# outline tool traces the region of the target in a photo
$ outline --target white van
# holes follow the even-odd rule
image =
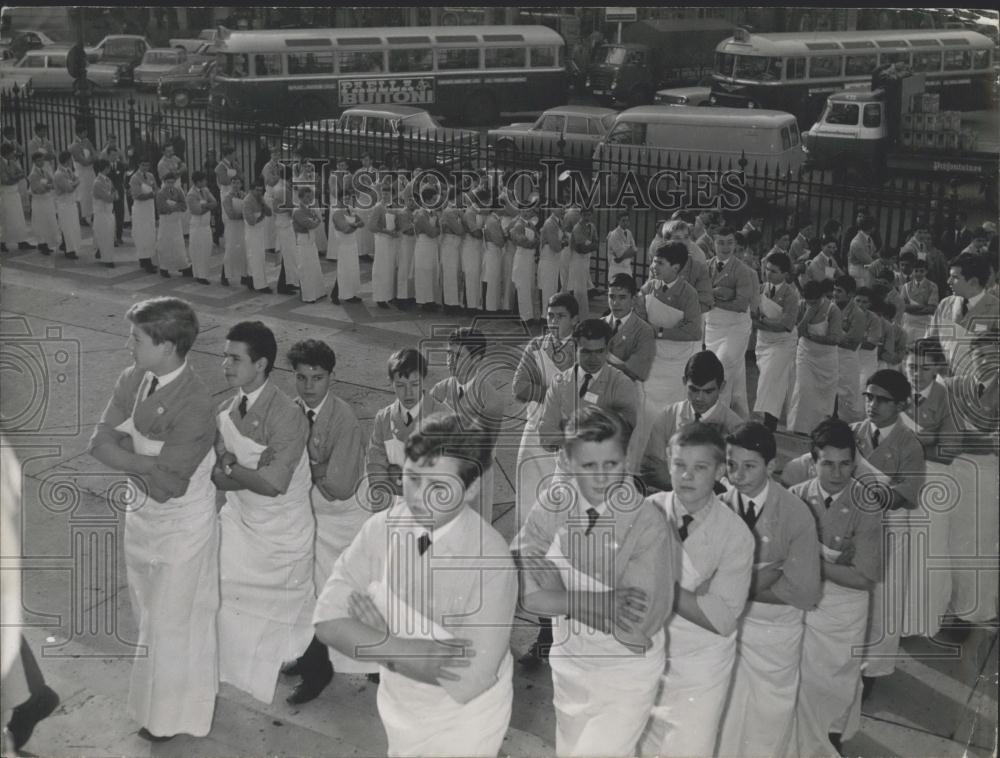
[[[593,156],[594,168],[616,174],[629,165],[646,169],[659,167],[686,168],[709,170],[730,167],[738,171],[738,162],[745,153],[747,175],[762,174],[766,166],[768,174],[792,172],[797,173],[804,160],[796,119],[793,115],[781,111],[669,105],[633,107],[620,113],[608,134],[598,145]]]

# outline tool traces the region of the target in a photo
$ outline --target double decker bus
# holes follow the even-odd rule
[[[220,29],[215,45],[218,62],[209,102],[209,113],[225,119],[288,123],[339,115],[345,108],[386,105],[418,106],[437,116],[475,123],[495,123],[502,113],[533,113],[564,103],[567,92],[564,39],[546,26],[442,26],[426,27],[236,31]]]
[[[795,114],[803,125],[811,125],[821,113],[828,95],[851,84],[869,82],[874,69],[886,64],[903,63],[917,73],[925,73],[927,90],[940,93],[942,109],[979,110],[993,107],[996,71],[995,48],[991,39],[976,32],[961,30],[916,30],[754,34],[739,28],[735,35],[717,45],[710,103],[714,105],[782,110]]]

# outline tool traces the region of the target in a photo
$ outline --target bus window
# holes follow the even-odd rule
[[[258,54],[254,56],[255,76],[276,76],[282,74],[282,58],[281,54],[271,53],[269,54]]]
[[[781,59],[773,57],[739,55],[736,59],[736,65],[735,76],[738,78],[769,81],[780,80],[781,76]]]
[[[735,55],[726,53],[716,53],[715,58],[715,73],[728,77],[732,77],[735,63]]]
[[[882,52],[880,55],[880,65],[902,63],[909,65],[910,63],[910,52]]]
[[[389,51],[389,70],[394,73],[425,72],[432,70],[432,55],[430,49],[402,49]]]
[[[990,50],[975,50],[973,53],[973,69],[988,69],[990,66]]]
[[[454,48],[450,49],[438,49],[436,53],[438,70],[475,69],[479,69],[480,65],[479,60],[479,50],[472,48]]]
[[[881,104],[877,103],[870,103],[865,105],[863,113],[863,126],[867,128],[876,128],[882,125],[882,115]]]
[[[618,124],[611,132],[608,136],[607,141],[612,144],[627,145],[644,145],[646,138],[646,124],[642,123],[623,122]]]
[[[553,67],[557,65],[557,48],[551,47],[530,47],[530,63],[531,67]]]
[[[806,59],[802,57],[785,59],[785,76],[786,80],[800,80],[806,78]]]
[[[841,68],[842,56],[824,56],[810,59],[809,72],[809,78],[821,78],[836,77],[841,75]]]
[[[913,54],[913,72],[931,72],[940,71],[941,65],[942,55],[940,51],[935,51],[931,52],[917,52]]]
[[[238,78],[247,76],[249,69],[249,59],[247,54],[223,54],[219,56],[219,65],[222,75]]]
[[[526,48],[487,48],[485,51],[485,68],[489,69],[494,68],[523,68],[526,64]]]
[[[829,103],[827,112],[823,120],[827,124],[838,125],[854,126],[858,124],[859,108],[857,104],[851,103],[833,102]]]
[[[340,52],[338,59],[340,73],[381,73],[383,68],[382,62],[383,54],[380,52]]]
[[[965,70],[971,68],[971,56],[970,51],[962,50],[949,50],[944,52],[944,71]]]
[[[873,54],[869,55],[848,55],[845,59],[845,75],[849,76],[868,75],[877,67],[877,56]]]
[[[311,74],[334,74],[334,58],[332,53],[287,53],[288,71],[289,75],[298,74],[306,75]]]

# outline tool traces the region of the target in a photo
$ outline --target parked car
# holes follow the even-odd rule
[[[197,103],[207,103],[211,86],[211,79],[216,66],[216,60],[200,60],[188,64],[185,70],[172,73],[160,78],[157,90],[160,102],[178,108],[185,108]]]
[[[282,141],[283,150],[287,153],[298,147],[306,157],[327,157],[346,158],[353,168],[358,164],[363,153],[368,152],[374,162],[408,168],[423,167],[472,168],[478,163],[480,135],[476,132],[442,127],[426,110],[408,106],[386,106],[367,108],[348,108],[337,119],[326,119],[286,129]]]
[[[706,106],[710,105],[709,100],[711,92],[711,87],[696,86],[683,88],[665,89],[657,91],[654,97],[654,105],[673,105]]]
[[[13,34],[8,43],[11,50],[16,58],[22,57],[27,51],[60,44],[48,35],[38,30],[30,29],[24,29]]]
[[[164,76],[184,69],[188,61],[188,53],[182,48],[152,48],[146,52],[140,65],[136,67],[133,73],[133,80],[135,88],[140,91],[152,91],[156,89],[159,79]]]
[[[121,83],[131,83],[133,79],[133,73],[135,69],[142,61],[144,55],[152,46],[145,37],[138,35],[108,35],[95,46],[84,48],[89,62],[118,63],[121,67]]]
[[[174,38],[169,40],[170,47],[175,48],[181,48],[185,50],[189,53],[194,53],[201,47],[206,44],[205,40],[198,38]]]
[[[36,91],[55,91],[76,92],[78,84],[70,75],[66,67],[67,55],[70,48],[65,46],[51,46],[30,51],[14,64],[7,62],[0,65],[3,72],[30,76],[32,88]],[[87,63],[87,78],[92,88],[113,88],[119,83],[121,76],[120,66],[113,63]]]
[[[487,146],[493,151],[497,161],[509,168],[522,165],[537,164],[538,158],[559,155],[558,142],[563,141],[562,154],[569,159],[578,159],[582,167],[589,167],[594,146],[605,137],[614,123],[617,112],[611,108],[577,105],[564,105],[544,111],[534,123],[516,123],[490,130],[487,134]]]

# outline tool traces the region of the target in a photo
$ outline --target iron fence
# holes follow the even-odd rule
[[[876,219],[878,233],[886,245],[898,248],[919,218],[933,229],[954,217],[959,201],[954,183],[902,178],[882,186],[857,186],[834,183],[829,174],[801,174],[771,165],[758,165],[732,156],[712,160],[660,150],[604,151],[601,161],[594,160],[594,143],[571,142],[559,137],[522,139],[511,149],[487,145],[486,134],[453,129],[386,132],[343,129],[329,119],[310,122],[293,127],[216,119],[200,108],[175,109],[117,94],[91,97],[86,103],[70,96],[0,94],[0,124],[13,128],[16,142],[26,146],[36,124],[45,124],[57,149],[65,149],[73,141],[76,124],[86,123],[95,146],[101,151],[113,136],[133,169],[141,155],[149,155],[155,163],[164,144],[172,143],[191,171],[208,168],[209,152],[230,143],[245,174],[257,177],[269,156],[268,146],[276,146],[286,161],[297,151],[319,168],[321,202],[329,203],[327,175],[339,157],[347,160],[351,171],[368,152],[376,168],[470,170],[519,175],[520,186],[535,189],[542,198],[557,197],[573,184],[585,201],[589,195],[601,241],[616,225],[619,212],[627,208],[639,252],[634,264],[638,279],[643,279],[648,265],[647,250],[659,227],[676,210],[717,207],[731,226],[739,229],[752,213],[764,217],[763,253],[770,249],[775,230],[813,223],[818,231],[829,220],[838,220],[844,230],[852,226],[858,209],[863,207]],[[593,257],[592,277],[598,284],[606,282],[607,258],[603,242],[600,254]],[[726,194],[724,175],[744,191]],[[572,177],[559,181],[561,172],[571,169]],[[699,198],[699,187],[708,188]]]

